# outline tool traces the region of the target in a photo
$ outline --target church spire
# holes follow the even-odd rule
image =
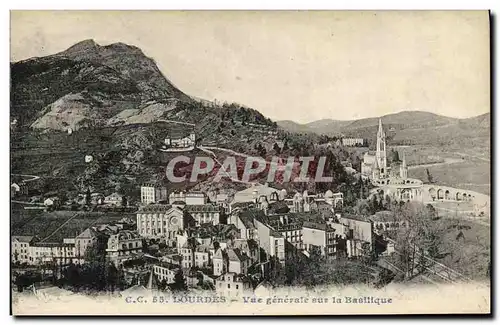
[[[386,149],[385,136],[382,125],[381,118],[379,118],[379,129],[377,135],[377,144],[376,149],[377,149],[376,153],[377,167],[379,169],[381,176],[386,176],[387,172]]]
[[[402,156],[402,166],[405,167],[406,167],[406,163],[405,152],[404,150],[402,153],[403,158]]]
[[[381,118],[379,118],[379,125],[378,134],[383,134],[383,130]]]

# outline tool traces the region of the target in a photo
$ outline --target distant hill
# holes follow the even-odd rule
[[[443,116],[428,112],[418,111],[407,111],[386,115],[380,117],[389,139],[398,144],[446,143],[456,139],[467,137],[472,138],[485,137],[489,137],[490,117],[490,112],[476,117],[461,119]],[[345,121],[334,120],[328,119],[320,120],[305,124],[301,124],[289,121],[281,121],[277,122],[280,127],[289,132],[297,132],[322,134],[332,136],[359,137],[374,140],[378,126],[379,117],[375,118],[366,118],[357,120]]]
[[[315,133],[314,130],[310,129],[307,125],[297,123],[293,121],[287,120],[282,120],[284,121],[279,121],[277,122],[278,126],[285,130],[289,132],[296,133]]]

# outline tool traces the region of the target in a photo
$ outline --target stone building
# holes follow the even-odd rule
[[[185,214],[184,210],[178,207],[169,205],[148,205],[140,207],[137,213],[137,231],[142,237],[151,238],[164,238],[170,240],[175,240],[178,233],[185,228],[185,227],[189,222],[189,216]]]
[[[142,239],[137,232],[128,230],[122,230],[117,233],[110,236],[107,243],[106,253],[108,260],[118,266],[126,260],[131,259],[135,256],[134,255],[142,252]]]
[[[146,183],[141,186],[141,203],[147,204],[151,203],[155,203],[161,201],[167,200],[168,199],[166,187],[160,185],[153,182],[151,183]]]

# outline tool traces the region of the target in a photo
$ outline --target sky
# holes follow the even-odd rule
[[[154,59],[165,76],[183,92],[204,99],[239,103],[256,109],[274,120],[291,120],[302,123],[323,119],[347,120],[370,117],[411,110],[427,111],[447,116],[462,118],[479,115],[490,111],[490,76],[489,19],[487,11],[382,11],[374,12],[364,11],[98,11],[11,11],[11,62],[57,53],[82,40],[93,39],[100,45],[122,42],[141,48],[146,55]]]

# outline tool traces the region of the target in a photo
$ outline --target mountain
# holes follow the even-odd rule
[[[244,152],[262,152],[262,146],[270,150],[277,144],[277,125],[258,111],[236,103],[217,103],[189,96],[180,90],[160,72],[155,62],[135,46],[119,43],[102,46],[91,40],[84,40],[59,53],[11,63],[11,173],[41,175],[67,181],[64,186],[81,190],[90,185],[101,190],[116,191],[120,184],[135,184],[129,188],[134,191],[140,183],[155,175],[165,175],[163,155],[158,149],[164,143],[166,136],[185,136],[195,131],[197,144],[218,146]],[[83,158],[88,155],[92,155],[96,164],[86,164]],[[73,132],[61,132],[71,128]]]
[[[282,121],[278,121],[277,123],[279,127],[289,132],[296,133],[313,133],[315,132],[306,125],[297,123],[293,121],[288,120],[284,120]]]
[[[451,141],[455,137],[459,138],[468,137],[476,138],[489,137],[490,114],[488,113],[475,117],[462,119],[447,117],[428,112],[418,111],[406,111],[393,114],[385,115],[380,117],[385,128],[389,139],[401,144],[419,144],[436,142],[437,143],[446,143]],[[377,132],[379,117],[374,118],[366,118],[357,120],[345,121],[326,119],[316,121],[305,124],[300,124],[289,121],[282,121],[276,122],[280,127],[289,132],[295,132],[323,134],[333,136],[361,137],[369,140],[373,140]]]
[[[191,99],[176,87],[160,72],[153,59],[146,56],[139,48],[121,43],[116,43],[105,46],[100,46],[92,40],[86,40],[76,44],[64,51],[50,56],[33,58],[17,62],[11,64],[11,120],[17,119],[17,126],[41,129],[59,129],[87,127],[94,125],[107,125],[118,122],[129,123],[128,119],[133,116],[136,122],[147,122],[173,108],[178,101],[190,101]]]

